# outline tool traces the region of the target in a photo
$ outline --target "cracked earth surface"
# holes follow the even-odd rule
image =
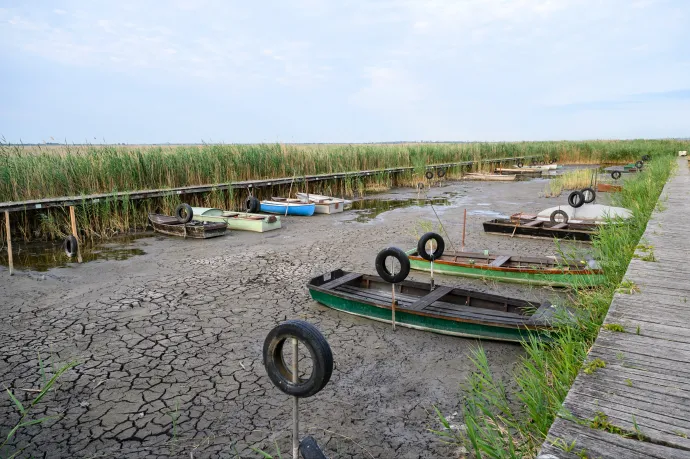
[[[391,326],[331,310],[311,300],[305,285],[310,278],[336,268],[375,274],[374,255],[384,246],[412,247],[416,241],[412,228],[415,219],[436,219],[428,206],[393,210],[365,223],[354,222],[355,212],[308,218],[286,217],[283,229],[263,234],[233,232],[222,238],[199,241],[157,237],[138,240],[134,245],[147,253],[124,261],[98,261],[40,273],[24,271],[10,278],[4,268],[0,273],[3,320],[0,324],[0,382],[26,403],[37,394],[33,391],[63,363],[77,362],[35,408],[32,417],[57,416],[52,421],[20,430],[8,451],[23,447],[25,457],[261,457],[251,447],[274,453],[277,445],[286,457],[290,457],[291,400],[272,385],[261,362],[262,342],[270,329],[286,319],[300,318],[315,324],[328,338],[336,363],[331,381],[322,392],[301,402],[301,433],[313,435],[330,458],[423,458],[458,457],[457,450],[440,442],[428,429],[438,427],[432,406],[447,414],[460,411],[462,399],[459,387],[473,368],[466,355],[481,342]],[[436,195],[452,191],[451,206],[436,208],[450,235],[459,246],[463,208],[468,208],[468,248],[531,254],[555,254],[554,242],[484,235],[480,222],[490,218],[482,210],[511,214],[517,210],[534,211],[554,205],[555,200],[536,197],[545,185],[539,181],[510,183],[457,183],[433,190]],[[439,276],[436,283],[472,287],[528,299],[551,299],[558,294],[551,290]],[[483,341],[494,374],[511,388],[511,372],[522,352],[518,345]],[[4,436],[20,417],[8,396],[0,396],[0,435]],[[397,198],[414,197],[414,191],[401,189],[388,194]],[[426,275],[412,271],[411,278],[425,281]]]

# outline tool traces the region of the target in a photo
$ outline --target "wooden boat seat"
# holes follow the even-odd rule
[[[437,288],[433,291],[426,295],[407,307],[407,309],[416,310],[421,310],[431,304],[435,302],[452,291],[453,287],[446,286],[442,286]]]
[[[511,256],[498,256],[494,261],[489,264],[490,267],[499,267],[503,265],[508,262],[511,258]]]
[[[322,285],[321,288],[328,289],[334,289],[338,287],[354,280],[362,277],[363,275],[358,273],[349,273],[339,278],[330,281]]]
[[[520,226],[529,227],[533,227],[538,225],[542,223],[543,222],[538,220],[534,220]]]
[[[567,227],[569,225],[566,223],[558,223],[558,224],[551,226],[551,229],[563,229]]]

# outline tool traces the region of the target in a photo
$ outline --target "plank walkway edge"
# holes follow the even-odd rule
[[[388,173],[400,173],[410,171],[415,167],[399,167],[393,168],[313,175],[243,181],[171,188],[104,193],[79,196],[71,196],[19,201],[0,202],[0,212],[11,212],[98,203],[102,200],[136,200],[175,195],[184,195],[202,193],[221,190],[240,189],[250,190],[256,188],[294,183],[314,182],[355,177],[364,177]],[[426,166],[427,171],[452,167],[473,165],[477,163],[498,163],[539,157],[535,155],[504,158],[485,159],[478,161],[466,161],[437,164]]]
[[[640,292],[633,294],[616,293],[603,323],[643,324],[644,333],[638,334],[633,331],[622,333],[600,330],[586,361],[598,358],[606,362],[607,366],[588,375],[579,372],[563,404],[565,410],[578,414],[584,425],[562,417],[555,418],[537,459],[567,459],[584,457],[593,458],[690,458],[690,425],[685,414],[690,412],[690,392],[686,388],[684,373],[690,366],[690,312],[685,301],[690,295],[690,274],[683,254],[690,250],[690,237],[686,236],[687,215],[690,210],[690,165],[681,157],[675,173],[665,185],[659,199],[663,204],[653,212],[642,238],[658,249],[654,251],[657,261],[631,260],[624,277],[640,286]],[[631,431],[636,426],[645,437],[642,441],[635,436],[626,437],[590,427],[588,421],[600,413],[609,416],[611,424]],[[657,226],[660,221],[664,221],[662,232]],[[679,299],[670,303],[669,297]],[[669,247],[673,250],[664,250],[659,247]]]

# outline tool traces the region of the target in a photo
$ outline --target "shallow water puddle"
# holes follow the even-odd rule
[[[73,264],[77,264],[77,257],[69,258],[64,252],[62,242],[55,241],[24,244],[13,242],[13,262],[15,270],[35,271],[43,272],[53,268],[59,268],[68,267]],[[149,234],[136,236],[130,236],[116,239],[100,244],[84,244],[80,247],[83,263],[99,260],[125,260],[138,255],[143,255],[147,252],[139,248],[128,247],[136,240],[153,236]],[[6,246],[0,252],[0,266],[8,268],[8,259]]]
[[[357,217],[350,221],[363,222],[367,222],[375,218],[379,215],[385,212],[401,208],[405,208],[415,206],[421,207],[429,205],[440,206],[446,206],[451,204],[450,199],[443,197],[437,198],[422,198],[400,199],[366,199],[352,202],[352,210],[359,211]]]

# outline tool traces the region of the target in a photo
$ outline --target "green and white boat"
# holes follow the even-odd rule
[[[598,266],[595,260],[568,261],[557,257],[529,257],[512,255],[490,254],[467,252],[445,252],[441,257],[434,261],[433,272],[445,274],[535,285],[544,285],[566,287],[592,287],[603,283],[605,279],[603,272]],[[413,249],[406,252],[412,269],[424,271],[431,271],[431,265],[429,261],[419,256],[417,249]]]
[[[307,284],[313,299],[331,308],[351,314],[415,329],[455,336],[517,342],[532,336],[549,341],[552,332],[561,320],[570,320],[570,312],[566,309],[559,309],[547,302],[540,305],[522,300],[458,288],[439,286],[432,290],[429,284],[405,280],[397,284],[388,284],[381,277],[336,270],[314,278]],[[395,289],[395,305],[393,309],[392,288]]]
[[[281,228],[280,216],[227,211],[215,208],[210,208],[192,207],[193,216],[193,220],[208,222],[226,222],[228,229],[245,231],[264,232],[279,229]]]

